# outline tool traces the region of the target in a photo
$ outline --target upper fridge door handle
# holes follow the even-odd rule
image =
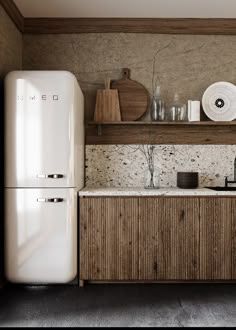
[[[65,176],[62,174],[40,174],[42,175],[37,175],[37,178],[42,178],[47,179],[45,178],[56,179],[62,178]]]
[[[52,203],[59,203],[64,201],[64,199],[62,198],[39,198],[38,197],[37,202]]]

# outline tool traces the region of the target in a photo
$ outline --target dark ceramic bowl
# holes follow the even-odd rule
[[[198,187],[198,172],[177,172],[177,187],[184,189],[194,189]]]

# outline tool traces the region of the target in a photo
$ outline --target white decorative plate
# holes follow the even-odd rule
[[[211,120],[216,121],[233,121],[236,117],[236,86],[231,83],[225,82],[216,82],[207,88],[203,95],[202,102],[203,109],[206,114]]]

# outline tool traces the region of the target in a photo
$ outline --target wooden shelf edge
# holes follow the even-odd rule
[[[63,17],[59,18],[42,18],[26,17],[24,20],[24,27],[25,33],[36,34],[43,34],[88,33],[146,33],[169,34],[211,35],[236,35],[236,18],[163,18],[119,18],[104,17],[96,18],[67,18]],[[2,0],[2,2],[9,2],[6,0]]]
[[[231,123],[221,122],[183,122],[179,124],[165,122],[165,124],[161,123],[134,122],[102,123],[92,122],[86,126],[86,144],[165,144],[213,144],[228,145],[226,144],[235,145],[236,143],[236,122]]]
[[[165,121],[161,122],[137,121],[130,121],[110,122],[101,122],[89,121],[85,124],[88,125],[147,125],[160,126],[167,125],[176,126],[180,125],[199,126],[234,126],[236,125],[236,121],[223,121],[219,122],[213,121],[200,121],[195,122],[183,121],[177,121],[169,122]]]

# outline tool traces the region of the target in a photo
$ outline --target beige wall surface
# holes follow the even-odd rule
[[[179,93],[181,99],[185,102],[189,99],[201,99],[204,91],[211,84],[217,81],[225,81],[236,83],[236,63],[235,59],[236,49],[236,36],[216,36],[182,35],[134,34],[125,33],[97,34],[87,34],[49,35],[24,35],[24,46],[23,65],[24,69],[61,70],[68,70],[74,73],[78,79],[84,93],[86,101],[86,119],[92,119],[94,110],[96,90],[103,87],[103,82],[106,77],[113,79],[121,79],[121,69],[127,67],[131,69],[131,78],[140,82],[152,93],[153,58],[157,51],[155,70],[158,76],[164,98],[170,103],[175,92]]]
[[[1,174],[0,178],[1,186],[2,188],[4,186],[3,169],[3,149],[4,132],[4,128],[3,93],[3,84],[5,75],[10,71],[17,70],[22,68],[22,35],[8,16],[0,4],[0,114],[0,124],[1,122],[0,131],[0,164]],[[0,221],[0,287],[1,285],[1,280],[3,276],[3,211],[3,189],[1,189]]]
[[[23,65],[24,69],[61,70],[69,70],[75,74],[85,95],[86,119],[92,119],[94,113],[96,90],[103,87],[104,78],[121,79],[121,69],[127,67],[131,69],[131,78],[140,82],[146,87],[151,95],[156,83],[152,86],[154,56],[157,52],[155,64],[155,79],[160,86],[164,97],[168,104],[172,101],[174,93],[178,92],[184,103],[189,99],[196,100],[201,100],[203,93],[209,85],[217,81],[225,81],[236,83],[236,36],[167,35],[117,33],[113,34],[79,34],[57,35],[24,35],[24,46]],[[176,186],[176,172],[181,169],[198,171],[200,175],[200,186],[222,184],[224,179],[224,175],[231,175],[233,171],[232,166],[235,155],[235,146],[167,146],[163,145],[157,147],[156,164],[161,167],[160,177],[162,186]],[[115,146],[96,146],[86,146],[86,185],[103,187],[108,186],[142,186],[144,167],[145,163],[141,155]]]

